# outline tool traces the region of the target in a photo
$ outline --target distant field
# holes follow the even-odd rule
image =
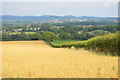
[[[9,34],[20,34],[22,32],[12,32]],[[37,32],[35,32],[25,32],[25,34],[33,34]]]
[[[75,42],[75,40],[57,40],[59,41],[54,41],[51,43],[58,44],[67,43],[71,42]]]
[[[79,49],[77,50],[73,48],[69,49],[65,48],[53,48],[49,46],[43,41],[3,41],[2,44],[3,44],[2,49],[2,71],[2,77],[5,78],[117,78],[118,76],[118,57],[104,56],[101,55],[101,56],[96,55],[91,52],[87,51],[83,49]]]

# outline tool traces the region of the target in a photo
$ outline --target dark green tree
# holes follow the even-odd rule
[[[52,42],[54,40],[58,40],[59,38],[57,34],[56,36],[56,34],[52,32],[47,31],[43,33],[42,36],[43,40],[44,40],[48,42]]]
[[[29,35],[31,38],[31,40],[37,40],[41,39],[41,35],[38,33],[33,33],[35,34],[31,34],[31,36]]]
[[[72,35],[66,32],[60,32],[59,35],[60,39],[67,40],[71,39],[72,37],[70,36]]]

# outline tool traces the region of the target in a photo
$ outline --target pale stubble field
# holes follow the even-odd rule
[[[53,48],[49,46],[43,41],[3,41],[2,44],[2,77],[5,78],[117,78],[118,76],[118,57],[114,57],[101,55],[101,56],[94,54],[93,53],[83,49],[75,50],[74,48],[70,49],[64,48]]]

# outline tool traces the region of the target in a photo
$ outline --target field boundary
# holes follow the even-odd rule
[[[2,80],[120,80],[117,78],[2,78]]]

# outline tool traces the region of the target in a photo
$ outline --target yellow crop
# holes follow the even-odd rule
[[[2,77],[5,78],[117,78],[118,76],[118,57],[104,56],[99,56],[88,51],[82,49],[76,50],[73,48],[69,49],[65,48],[53,48],[47,45],[45,42],[41,41],[3,41],[2,44],[3,44],[2,61]]]

